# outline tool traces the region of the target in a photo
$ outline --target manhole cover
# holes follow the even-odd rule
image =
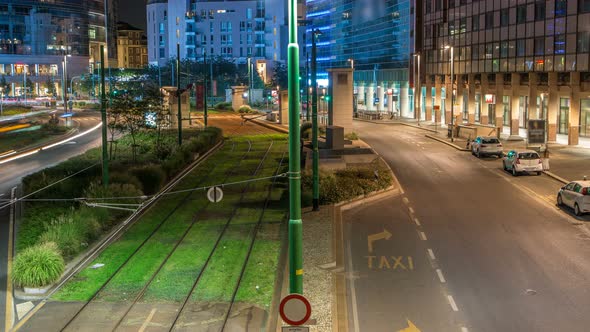
[[[527,289],[525,292],[526,295],[536,295],[537,293],[538,292],[532,289]]]

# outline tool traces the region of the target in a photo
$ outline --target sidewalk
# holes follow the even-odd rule
[[[569,146],[563,143],[567,143],[567,135],[558,135],[557,143],[549,143],[548,147],[550,162],[550,171],[545,173],[564,183],[575,180],[580,180],[585,176],[590,177],[590,167],[588,162],[590,159],[590,139],[586,138],[580,138],[580,145],[576,146]],[[409,126],[424,130],[427,137],[452,146],[458,150],[468,153],[467,142],[466,138],[455,138],[452,143],[447,136],[447,126],[436,126],[436,132],[434,123],[403,118],[396,120],[377,120],[368,122],[383,124],[397,124]],[[501,135],[501,141],[504,147],[505,152],[512,149],[526,149],[526,141],[508,141],[509,133],[504,127],[504,131]],[[521,128],[520,133],[520,137],[526,137],[526,130]]]

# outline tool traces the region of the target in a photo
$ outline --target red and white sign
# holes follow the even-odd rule
[[[388,89],[387,92],[388,95],[393,95],[393,89]]]
[[[290,325],[297,326],[301,325],[307,322],[311,315],[311,306],[308,300],[303,296],[299,294],[291,294],[282,299],[280,304],[279,311],[280,315],[284,322]]]
[[[484,96],[485,98],[485,102],[488,104],[495,104],[495,95],[493,94],[485,94]]]

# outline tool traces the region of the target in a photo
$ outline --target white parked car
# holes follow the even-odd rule
[[[502,144],[496,137],[490,136],[479,136],[471,142],[471,150],[472,154],[477,156],[479,158],[482,156],[496,155],[499,159],[503,157],[503,148]]]
[[[536,172],[538,176],[541,175],[543,170],[543,163],[540,157],[537,152],[530,150],[510,150],[507,154],[503,159],[503,170],[512,172],[513,177],[525,172],[528,173],[532,173]]]
[[[566,185],[559,190],[557,197],[557,204],[561,206],[564,205],[573,208],[576,216],[579,216],[585,213],[590,213],[590,181],[575,181]]]

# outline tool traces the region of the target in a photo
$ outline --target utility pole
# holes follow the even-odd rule
[[[101,65],[100,69],[101,83],[101,109],[102,131],[102,168],[103,186],[106,188],[109,184],[108,158],[107,149],[107,125],[106,102],[105,82],[104,57],[104,45],[100,45],[100,53]]]
[[[181,44],[177,43],[177,60],[176,58],[177,65],[176,74],[177,92],[178,114],[178,146],[182,145],[182,122],[181,105],[181,101],[180,78],[180,45]]]
[[[288,230],[289,234],[289,287],[290,293],[296,293],[303,294],[303,265],[301,201],[300,140],[299,123],[300,119],[299,76],[299,48],[297,42],[297,5],[296,0],[289,0],[289,33],[288,56],[288,98],[289,120],[289,212],[290,217]]]
[[[251,59],[252,58],[248,57],[248,78],[249,82],[248,89],[248,104],[250,107],[251,103],[251,89],[252,85],[251,66]]]
[[[205,49],[204,54],[204,104],[204,125],[206,129],[208,125],[208,112],[207,99],[207,95],[208,91],[207,86],[208,83],[206,69],[207,71],[207,54]]]
[[[319,158],[318,135],[317,93],[317,50],[316,39],[321,34],[320,30],[314,30],[312,33],[312,62],[311,66],[312,74],[311,81],[312,89],[312,134],[313,156],[313,211],[319,211]]]
[[[305,79],[305,83],[304,85],[307,91],[306,92],[306,121],[310,121],[310,116],[309,89],[309,83],[308,85],[309,79],[309,57],[307,54],[307,50],[306,53],[306,60]],[[315,43],[315,40],[313,40],[312,41],[312,43]],[[312,34],[312,40],[313,39],[313,32]]]

